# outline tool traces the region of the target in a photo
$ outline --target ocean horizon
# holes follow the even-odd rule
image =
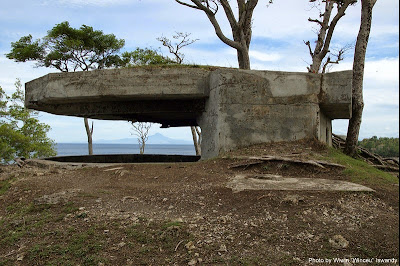
[[[146,144],[144,154],[155,154],[178,155],[195,155],[195,150],[193,144]],[[93,154],[140,154],[139,144],[116,144],[94,143],[93,146]],[[88,155],[88,143],[56,143],[55,147],[57,152],[57,156],[65,156],[84,155]]]

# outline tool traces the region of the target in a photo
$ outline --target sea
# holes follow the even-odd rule
[[[144,154],[155,154],[178,155],[195,155],[195,150],[193,145],[186,145],[164,144],[146,144]],[[98,144],[94,143],[93,146],[93,152],[96,156],[96,154],[140,154],[139,144]],[[57,143],[55,147],[57,151],[57,156],[65,156],[84,155],[88,155],[88,143]]]

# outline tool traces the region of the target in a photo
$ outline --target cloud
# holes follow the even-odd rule
[[[280,54],[276,53],[266,53],[258,51],[251,50],[249,53],[249,54],[251,58],[252,59],[265,62],[277,61],[281,59],[282,56]]]

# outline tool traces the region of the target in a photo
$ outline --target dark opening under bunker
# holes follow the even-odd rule
[[[74,163],[156,163],[179,162],[195,162],[200,160],[201,156],[187,155],[173,155],[151,154],[106,154],[102,155],[90,155],[68,156],[60,156],[45,158],[45,160],[61,162]]]

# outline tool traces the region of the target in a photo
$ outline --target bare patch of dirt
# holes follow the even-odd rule
[[[1,167],[0,182],[6,188],[0,197],[0,265],[80,264],[85,265],[302,265],[316,264],[316,259],[348,258],[371,259],[390,259],[399,257],[399,190],[396,184],[371,186],[376,192],[304,191],[275,191],[257,190],[234,192],[226,186],[230,179],[237,174],[267,174],[301,178],[317,178],[350,180],[342,169],[333,167],[322,168],[288,163],[272,162],[241,168],[229,168],[239,161],[231,158],[238,155],[267,155],[296,156],[300,158],[316,158],[325,152],[324,148],[312,142],[295,142],[253,146],[228,154],[223,158],[195,163],[132,164],[74,169],[28,167]]]

